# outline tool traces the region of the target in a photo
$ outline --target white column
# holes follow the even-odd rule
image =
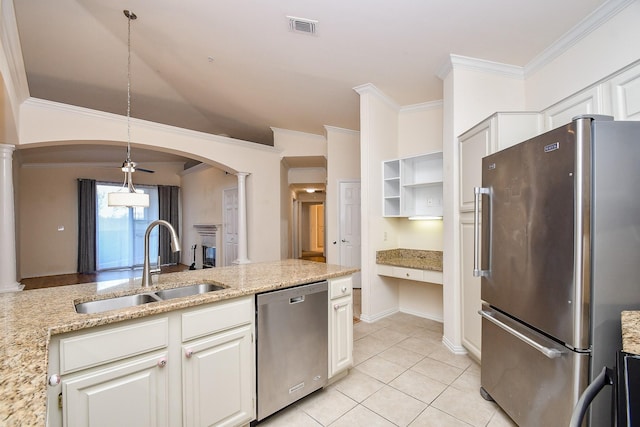
[[[248,256],[247,218],[246,187],[246,177],[250,174],[245,172],[238,172],[236,175],[238,179],[238,258],[233,262],[236,264],[243,264],[250,263]]]
[[[16,281],[16,255],[15,232],[15,216],[13,183],[12,156],[16,146],[4,144],[0,144],[0,292],[8,292],[21,290],[25,287]]]

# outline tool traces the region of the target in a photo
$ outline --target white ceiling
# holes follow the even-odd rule
[[[437,100],[442,98],[442,81],[436,76],[450,53],[524,67],[606,1],[602,0],[394,0],[260,0],[13,0],[31,96],[125,115],[126,109],[127,20],[121,11],[129,8],[139,16],[132,24],[132,116],[265,144],[272,144],[271,126],[323,135],[323,125],[359,130],[359,98],[352,87],[370,82],[402,106]],[[286,15],[318,20],[316,36],[290,32]]]

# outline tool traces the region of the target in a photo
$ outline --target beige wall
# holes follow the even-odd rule
[[[186,265],[190,265],[193,261],[192,245],[196,244],[196,265],[200,267],[202,260],[201,237],[193,226],[197,224],[204,224],[223,225],[223,190],[237,187],[237,176],[228,174],[221,170],[207,165],[199,165],[192,171],[185,171],[181,178],[182,226],[182,238],[183,250],[181,254],[181,262]],[[218,247],[217,252],[219,263],[223,260],[223,247]],[[223,242],[222,233],[217,242]],[[223,232],[220,228],[219,233]]]
[[[19,179],[17,183],[17,191],[20,195],[16,210],[19,230],[18,277],[22,278],[71,273],[77,272],[78,211],[77,198],[77,178],[86,178],[121,183],[123,175],[119,168],[98,167],[87,165],[76,167],[59,167],[26,165],[19,168]],[[157,171],[153,174],[139,173],[134,174],[134,184],[151,184],[180,185],[179,173],[182,169],[182,164],[170,164],[156,165],[149,164],[145,165]],[[62,226],[65,230],[59,231]]]
[[[339,182],[344,181],[360,181],[360,132],[335,127],[325,126],[328,146],[327,165],[327,195],[325,203],[326,240],[325,245],[325,255],[329,264],[340,264],[340,255],[338,246],[332,243],[339,240]]]

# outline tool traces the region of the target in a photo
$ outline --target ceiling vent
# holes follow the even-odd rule
[[[289,27],[291,31],[301,33],[307,34],[314,35],[316,34],[318,21],[309,19],[287,16],[289,23]]]

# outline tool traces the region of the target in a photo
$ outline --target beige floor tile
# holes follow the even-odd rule
[[[425,357],[424,355],[396,346],[394,346],[386,350],[379,354],[379,356],[398,365],[399,365],[406,369],[410,368]]]
[[[429,404],[435,400],[447,387],[446,385],[434,380],[414,371],[407,371],[389,383],[389,385],[425,403]]]
[[[423,327],[420,327],[412,333],[412,337],[428,340],[431,344],[435,346],[439,345],[443,345],[442,342],[443,334],[439,332],[433,331]]]
[[[359,371],[372,377],[384,383],[388,383],[403,373],[406,369],[394,363],[377,356],[375,356],[356,366],[355,370]]]
[[[373,332],[370,336],[374,337],[384,342],[390,346],[398,343],[409,337],[409,335],[401,332],[396,331],[389,327]]]
[[[354,340],[355,341],[382,328],[374,323],[367,323],[362,321],[357,323],[353,326]]]
[[[499,408],[496,411],[496,412],[487,425],[487,427],[517,427],[516,423],[507,415]]]
[[[332,386],[350,398],[358,402],[361,402],[383,387],[384,383],[372,377],[357,370],[351,370],[347,377],[343,378]]]
[[[410,425],[410,427],[469,427],[470,425],[447,414],[433,407],[429,407],[418,416]]]
[[[411,368],[411,370],[418,372],[432,379],[448,385],[453,382],[462,374],[463,370],[434,359],[426,357]]]
[[[435,346],[440,344],[429,339],[422,337],[417,336],[413,336],[404,340],[397,344],[398,347],[401,347],[412,351],[426,356],[433,352]]]
[[[497,405],[493,403],[485,401],[478,393],[461,391],[449,386],[434,402],[430,405],[456,418],[478,427],[484,427],[490,421],[497,409]]]
[[[335,421],[357,405],[355,401],[333,388],[330,388],[310,396],[302,401],[298,406],[303,411],[324,426],[328,425]]]
[[[453,353],[443,346],[438,346],[433,352],[429,354],[429,357],[443,362],[461,369],[465,369],[469,367],[474,362],[466,355],[457,355]]]
[[[353,353],[353,365],[354,367],[369,359],[374,356],[375,356],[375,353],[370,352],[363,349],[355,348],[354,346]]]
[[[319,427],[323,426],[295,405],[293,405],[275,414],[263,421],[259,423],[259,427],[288,427],[292,426],[309,427]]]
[[[369,354],[374,355],[379,353],[383,351],[392,346],[392,344],[387,343],[382,340],[375,337],[371,335],[368,335],[354,342],[354,349],[357,349]]]
[[[394,424],[372,411],[361,405],[359,405],[353,409],[333,423],[332,422],[331,427],[394,427]]]
[[[465,370],[450,386],[454,387],[459,390],[469,392],[475,392],[479,393],[479,390],[481,385],[480,378],[480,374],[475,372],[472,370]]]
[[[400,391],[386,385],[380,390],[363,402],[363,405],[388,420],[399,426],[408,426],[428,405]]]

